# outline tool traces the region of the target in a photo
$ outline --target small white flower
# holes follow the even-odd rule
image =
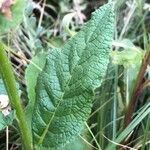
[[[150,4],[146,3],[145,2],[143,9],[146,10],[150,11]]]
[[[11,110],[11,108],[9,104],[7,108],[6,106],[6,108],[2,110],[2,113],[5,117],[10,114]]]
[[[1,96],[0,94],[0,107],[1,109],[6,108],[9,104],[9,99],[7,95],[2,94]]]
[[[9,104],[9,100],[8,95],[6,95],[2,94],[1,96],[0,94],[0,110],[3,114],[5,116],[9,115],[11,111],[11,108]]]

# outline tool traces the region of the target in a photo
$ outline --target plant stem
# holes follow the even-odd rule
[[[115,68],[115,72],[114,85],[114,92],[113,107],[113,133],[112,140],[114,141],[116,137],[116,133],[117,129],[116,131],[117,124],[116,126],[117,114],[117,94],[118,80],[118,67],[116,64]]]
[[[21,106],[21,101],[16,88],[15,79],[11,65],[8,58],[7,57],[7,53],[6,55],[5,49],[2,42],[0,42],[0,73],[2,76],[3,81],[11,103],[13,109],[15,110],[16,114],[17,121],[20,129],[21,135],[23,146],[24,149],[27,150],[31,150],[33,149],[32,144],[32,135],[29,131],[26,120],[22,105]]]
[[[127,127],[131,121],[133,112],[134,112],[135,108],[135,107],[137,103],[138,98],[142,89],[140,88],[143,88],[143,80],[145,72],[150,61],[150,49],[146,54],[143,60],[139,73],[137,77],[135,86],[133,92],[132,97],[131,95],[131,100],[128,107],[126,112],[124,121],[125,127]]]

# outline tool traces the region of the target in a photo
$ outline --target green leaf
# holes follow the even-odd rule
[[[63,46],[63,44],[64,44],[62,39],[58,37],[53,37],[49,39],[49,44],[53,46],[50,47],[54,47],[59,48]]]
[[[120,51],[113,51],[111,52],[112,62],[115,64],[122,65],[126,68],[131,68],[129,67],[135,68],[139,67],[141,64],[142,60],[144,56],[144,54],[143,50],[139,49],[139,48],[134,46],[134,45],[130,40],[126,39],[123,40],[118,42],[113,42],[113,45],[118,46],[124,48],[124,50]]]
[[[143,52],[139,51],[125,50],[121,51],[116,51],[112,52],[113,63],[116,64],[122,65],[126,68],[133,67],[133,68],[140,64],[141,64],[142,59],[144,55],[143,56]]]
[[[28,66],[25,73],[25,77],[27,88],[27,90],[29,101],[26,111],[26,113],[28,124],[30,127],[31,128],[32,113],[33,111],[35,100],[35,87],[37,82],[37,78],[39,74],[42,70],[45,64],[46,60],[46,55],[48,55],[44,52],[37,54],[36,56],[32,58],[31,62]]]
[[[9,125],[12,124],[14,117],[14,112],[12,111],[8,116],[4,116],[3,113],[0,112],[0,131],[4,129]]]
[[[87,138],[86,140],[85,137],[83,141],[83,139],[79,138],[81,137],[76,137],[72,142],[68,143],[63,147],[60,147],[56,149],[59,150],[91,150],[92,149],[90,145],[89,147],[89,144],[88,144],[84,141],[85,139],[87,142]],[[40,146],[35,146],[35,149],[38,150],[51,150],[51,148],[48,148]]]
[[[0,33],[8,32],[9,30],[13,28],[13,29],[21,23],[23,17],[23,13],[25,6],[24,8],[25,4],[25,0],[15,0],[15,4],[11,6],[12,16],[12,18],[10,19],[6,18],[3,14],[0,13]]]
[[[90,136],[89,130],[88,132],[86,128],[84,125],[84,130],[81,131],[81,136],[77,136],[74,140],[69,143],[67,143],[64,147],[56,148],[59,150],[92,150],[93,147],[91,147],[90,142],[89,142],[91,138],[90,138],[89,134]]]
[[[78,33],[65,44],[63,48],[59,49],[53,49],[49,54],[47,58],[45,66],[42,72],[40,73],[36,87],[36,101],[33,116],[32,124],[34,136],[34,143],[51,149],[57,149],[74,140],[81,132],[84,127],[84,123],[88,118],[91,111],[92,104],[94,97],[94,90],[101,85],[102,80],[105,74],[109,60],[109,55],[110,47],[113,37],[113,24],[114,20],[113,7],[111,2],[94,12],[90,21],[83,27],[79,33]]]

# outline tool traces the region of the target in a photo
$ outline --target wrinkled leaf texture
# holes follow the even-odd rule
[[[110,47],[113,37],[114,16],[113,9],[113,4],[110,2],[94,12],[90,21],[72,38],[65,44],[63,48],[59,49],[53,49],[48,55],[45,66],[43,70],[39,75],[36,87],[36,102],[33,115],[32,124],[33,133],[34,133],[33,139],[36,145],[46,147],[52,150],[54,149],[58,149],[66,144],[70,142],[79,135],[84,127],[84,123],[88,118],[91,111],[92,104],[94,97],[94,90],[101,85],[102,80],[105,74],[109,60],[109,55]]]

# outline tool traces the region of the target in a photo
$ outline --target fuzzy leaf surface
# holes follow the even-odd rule
[[[40,74],[37,81],[36,90],[36,102],[33,115],[32,124],[34,136],[33,139],[35,144],[43,146],[48,148],[52,150],[56,150],[75,139],[81,132],[84,127],[84,123],[88,118],[91,111],[92,104],[94,97],[94,90],[101,85],[102,80],[105,74],[109,60],[109,55],[110,47],[113,37],[114,16],[113,12],[112,3],[110,2],[94,12],[90,21],[72,38],[60,49],[53,49],[48,55],[45,66],[43,70]]]

